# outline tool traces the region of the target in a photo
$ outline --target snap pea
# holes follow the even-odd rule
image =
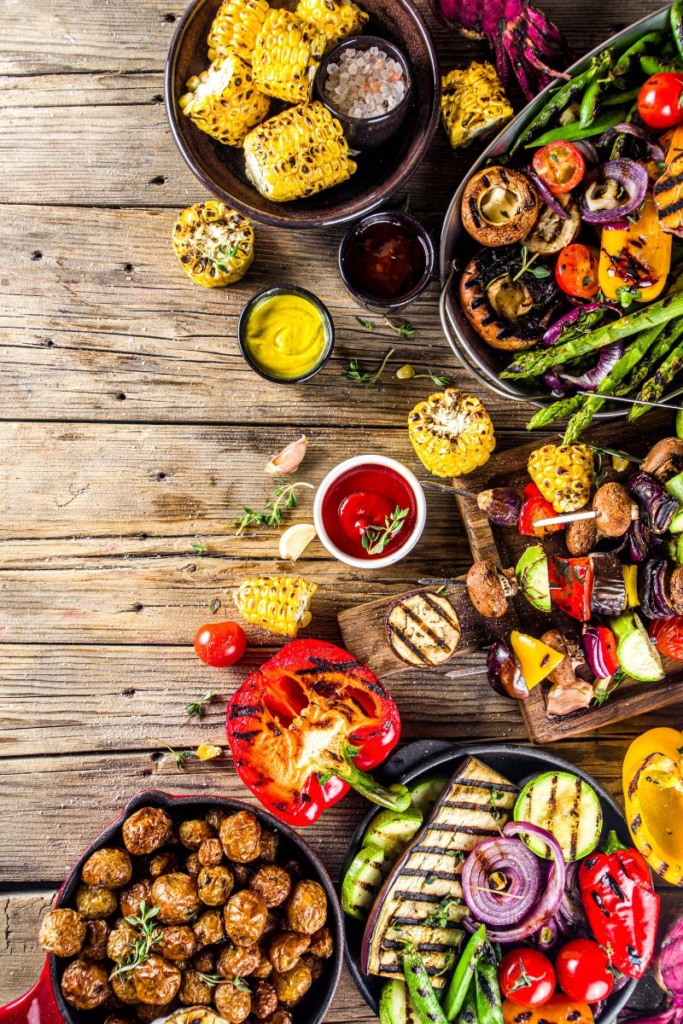
[[[660,73],[679,73],[683,72],[683,65],[679,62],[669,59],[657,57],[653,55],[645,55],[640,58],[640,66],[642,70],[648,77]]]
[[[478,1024],[478,1019],[476,1003],[476,984],[473,976],[470,983],[463,1006],[458,1017],[457,1024]]]
[[[500,991],[497,973],[497,966],[493,963],[487,963],[480,961],[477,965],[475,976],[476,1004],[477,1015],[479,1024],[504,1024]]]
[[[610,51],[604,51],[605,60],[601,71],[595,75],[585,88],[580,105],[579,125],[584,128],[593,123],[599,112],[604,94],[611,80],[610,73],[612,62],[612,56]]]
[[[525,145],[525,149],[536,148],[561,140],[576,141],[602,134],[607,129],[614,126],[622,121],[627,111],[625,107],[615,108],[611,107],[596,117],[592,124],[583,128],[578,121],[549,131]]]
[[[448,1021],[452,1022],[459,1013],[465,1001],[475,970],[478,961],[486,947],[486,930],[484,925],[480,925],[470,937],[463,950],[449,984],[443,1004],[444,1013]]]
[[[675,44],[679,53],[683,58],[683,0],[675,0],[670,11],[670,25]]]
[[[636,87],[629,90],[622,90],[616,91],[605,97],[603,101],[603,107],[621,106],[637,99],[641,87]]]
[[[403,955],[403,969],[408,989],[421,1024],[448,1024],[447,1020],[436,993],[432,985],[424,963],[420,955],[414,951],[406,951]]]
[[[664,41],[661,33],[657,32],[651,32],[641,37],[633,44],[619,57],[614,66],[613,71],[613,75],[615,78],[629,75],[636,61],[642,55],[648,52],[655,51],[660,51]]]

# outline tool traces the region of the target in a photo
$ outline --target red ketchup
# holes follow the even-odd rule
[[[416,233],[404,225],[388,221],[378,221],[359,229],[350,239],[344,259],[344,268],[351,284],[362,294],[384,300],[401,298],[412,292],[424,277],[426,266],[426,256],[424,246]]]
[[[339,476],[329,487],[322,501],[322,519],[330,539],[341,551],[350,556],[371,561],[394,553],[406,543],[415,528],[417,509],[414,493],[405,479],[392,468],[381,465],[368,464],[353,468]],[[402,527],[389,541],[380,553],[372,555],[363,546],[363,537],[367,527],[384,528],[386,516],[391,517],[397,507],[409,510]]]

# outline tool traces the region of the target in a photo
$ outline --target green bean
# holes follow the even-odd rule
[[[603,103],[603,107],[621,106],[637,99],[640,91],[640,86],[629,90],[619,90],[605,97]]]
[[[605,51],[607,58],[603,71],[591,80],[586,87],[581,101],[579,123],[582,128],[586,128],[594,122],[599,112],[604,94],[611,80],[610,71],[612,60],[611,51]]]
[[[452,1022],[459,1013],[463,1005],[474,974],[476,965],[486,947],[486,930],[484,925],[480,925],[470,937],[463,950],[449,984],[443,1004],[444,1012],[447,1020]]]
[[[683,72],[683,65],[679,62],[675,62],[669,59],[658,57],[651,55],[645,55],[640,58],[640,66],[643,72],[649,77],[656,74],[663,73],[679,73]]]
[[[618,59],[614,66],[613,72],[615,78],[621,76],[628,76],[636,59],[646,52],[653,50],[661,50],[664,40],[661,32],[652,32],[641,37],[625,51]]]
[[[675,0],[670,10],[670,25],[672,34],[679,54],[683,57],[683,0]]]
[[[683,292],[679,292],[626,315],[615,321],[602,325],[579,338],[572,339],[549,348],[529,350],[518,355],[513,363],[500,375],[504,378],[537,377],[551,367],[600,349],[608,344],[664,324],[683,315]]]
[[[448,1024],[447,1020],[435,991],[432,985],[424,963],[418,952],[408,951],[403,954],[403,969],[408,989],[421,1024]]]
[[[480,961],[476,969],[475,978],[477,1015],[479,1024],[504,1024],[497,968],[496,964]]]
[[[549,143],[563,140],[568,141],[574,141],[600,135],[609,128],[614,126],[623,120],[627,112],[625,107],[611,108],[596,117],[592,124],[586,127],[582,127],[579,121],[550,130],[544,134],[525,145],[526,149],[541,147]]]

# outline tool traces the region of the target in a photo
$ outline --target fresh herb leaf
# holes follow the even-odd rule
[[[166,748],[170,753],[175,761],[176,767],[180,770],[183,768],[184,762],[187,759],[195,756],[194,751],[188,750],[182,751],[178,751],[164,741],[151,737],[146,737],[152,742],[157,743]]]
[[[359,316],[355,316],[355,318],[360,325],[366,330],[371,332],[375,330],[376,326],[373,321],[364,319]]]
[[[204,543],[200,540],[192,541],[190,545],[193,551],[200,557],[208,553],[208,549]]]
[[[226,248],[226,246],[219,246],[216,250],[216,258],[214,260],[217,268],[221,271],[229,274],[233,268],[226,266],[224,261],[227,260],[234,259],[239,253],[239,242],[230,248]]]
[[[149,957],[152,949],[162,938],[162,931],[157,928],[157,924],[154,919],[158,915],[160,907],[147,907],[146,901],[142,900],[140,904],[139,915],[126,917],[126,922],[139,930],[139,936],[131,946],[131,953],[116,968],[111,974],[110,979],[132,970],[146,961]]]
[[[500,820],[505,814],[505,809],[498,806],[496,801],[502,798],[504,794],[493,787],[490,792],[489,803],[489,812],[492,818],[496,821]]]
[[[251,993],[251,989],[247,983],[244,979],[239,977],[228,979],[234,987],[240,991],[245,992]]]
[[[381,390],[383,386],[381,380],[382,375],[389,359],[393,354],[396,349],[391,349],[385,355],[378,369],[373,373],[366,371],[362,371],[358,360],[354,358],[350,360],[349,365],[344,375],[350,381],[356,383],[360,383],[366,388],[371,388],[376,386]]]
[[[399,338],[404,339],[412,337],[415,333],[415,328],[409,321],[404,321],[397,329],[391,325],[396,331]]]
[[[457,899],[450,897],[445,897],[439,902],[438,909],[424,919],[425,924],[435,927],[445,927],[449,919],[449,911],[451,906],[457,903]]]
[[[448,586],[446,585],[442,585],[435,591],[436,595],[440,596],[444,596],[448,594]]]
[[[208,974],[201,972],[197,972],[200,979],[211,989],[225,981],[223,977],[217,974]]]
[[[284,511],[294,509],[298,503],[297,489],[302,487],[312,489],[314,485],[304,482],[289,483],[280,478],[275,480],[275,485],[272,498],[267,502],[261,510],[255,510],[243,506],[242,515],[234,521],[237,536],[241,536],[246,528],[254,526],[279,527],[282,522]]]
[[[370,555],[381,554],[394,536],[402,530],[409,512],[408,508],[402,509],[397,505],[391,515],[385,516],[384,527],[368,526],[365,530],[362,540],[362,546]]]
[[[526,272],[532,273],[534,277],[541,278],[547,277],[551,274],[545,267],[531,267],[538,258],[539,253],[535,253],[529,257],[528,247],[522,244],[520,252],[522,263],[520,270],[511,278],[514,283]]]
[[[537,279],[542,279],[550,277],[550,272],[547,268],[543,267],[532,267],[534,268],[529,268],[532,275]]]
[[[208,605],[208,609],[211,615],[216,613],[221,606],[221,601],[217,598],[212,598]]]
[[[189,717],[194,717],[198,720],[201,720],[204,705],[210,703],[217,695],[215,691],[211,691],[206,693],[196,701],[191,703],[186,706],[186,712]]]

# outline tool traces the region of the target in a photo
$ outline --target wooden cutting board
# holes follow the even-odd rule
[[[658,683],[638,683],[629,680],[616,690],[604,704],[560,717],[549,717],[546,711],[547,682],[537,686],[520,708],[529,737],[535,743],[546,743],[576,735],[675,703],[683,698],[683,663],[666,662],[667,676]],[[448,596],[458,612],[462,628],[462,644],[455,656],[488,646],[496,637],[507,641],[511,629],[520,629],[537,636],[554,625],[579,631],[580,625],[557,611],[548,616],[534,610],[520,594],[513,600],[505,617],[497,620],[483,617],[471,606],[463,578],[448,588]],[[381,678],[411,669],[390,650],[385,634],[385,618],[388,608],[401,594],[344,610],[338,617],[344,646],[360,658]],[[456,497],[474,561],[490,559],[506,567],[515,565],[521,553],[532,541],[513,529],[495,527],[478,506],[475,498]],[[486,465],[465,477],[453,480],[453,485],[476,493],[489,487],[512,486],[520,487],[529,482],[526,466],[531,452],[544,443],[561,443],[561,435],[537,435],[527,444],[511,450],[494,453]],[[642,457],[657,439],[674,434],[671,414],[661,410],[629,424],[626,420],[611,421],[590,431],[586,439],[596,444],[620,449]],[[432,671],[444,675],[452,661]],[[438,564],[435,560],[434,572],[438,575]]]

